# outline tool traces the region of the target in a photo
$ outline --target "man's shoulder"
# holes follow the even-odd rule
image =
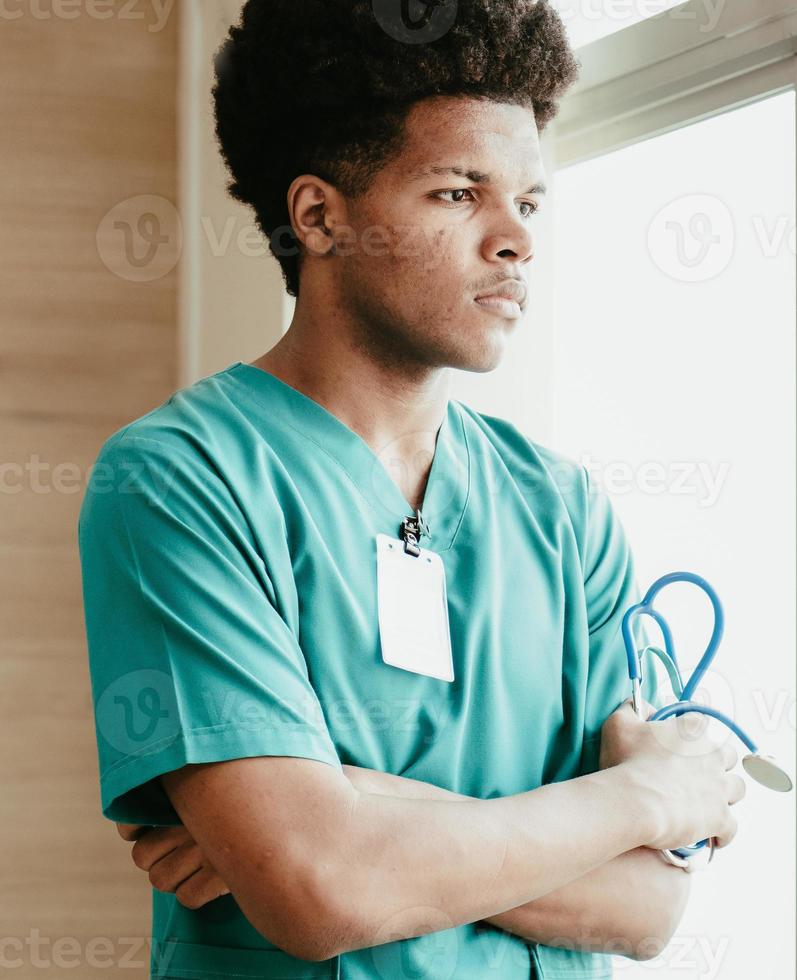
[[[136,506],[142,504],[188,510],[199,500],[212,500],[218,505],[230,498],[228,470],[246,457],[246,447],[234,445],[241,439],[235,433],[234,415],[219,378],[226,372],[219,372],[176,390],[158,405],[111,432],[100,445],[88,473],[77,525],[84,528],[93,520],[110,521],[123,509],[127,517],[142,512]]]
[[[207,463],[214,447],[221,443],[233,424],[234,414],[225,383],[229,368],[197,380],[174,391],[161,403],[113,431],[100,446],[97,463],[109,457],[156,455],[163,453],[188,456],[198,464]]]
[[[545,513],[556,519],[562,518],[569,523],[578,541],[584,540],[589,512],[591,488],[588,471],[580,461],[566,453],[533,438],[508,419],[476,410],[460,402],[469,441],[469,450],[481,455],[494,454],[499,457],[506,473],[527,501],[530,508],[539,514]]]
[[[466,421],[466,434],[480,442],[483,449],[487,444],[498,454],[511,474],[521,476],[526,480],[536,473],[560,493],[570,495],[587,490],[585,466],[575,458],[533,438],[508,419],[476,410],[462,402],[458,402]]]

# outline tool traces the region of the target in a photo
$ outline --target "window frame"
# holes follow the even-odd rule
[[[714,26],[695,27],[706,15],[705,0],[692,0],[575,50],[581,65],[580,78],[565,97],[552,126],[557,169],[568,166],[796,87],[797,83],[797,6],[790,0],[737,0],[724,4]]]

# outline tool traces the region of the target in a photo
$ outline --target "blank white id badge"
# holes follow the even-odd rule
[[[405,553],[403,540],[383,534],[377,534],[377,549],[378,616],[382,656],[385,663],[402,669],[448,681],[454,681],[444,566],[438,554],[421,548],[417,557]]]

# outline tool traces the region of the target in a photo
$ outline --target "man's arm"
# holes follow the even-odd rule
[[[657,955],[670,940],[683,914],[689,897],[691,876],[664,861],[654,850],[642,845],[621,854],[577,879],[532,901],[502,913],[485,917],[486,922],[529,940],[545,944],[598,952],[617,952],[626,948],[631,959],[647,959]],[[344,773],[356,788],[364,792],[419,799],[464,800],[471,798],[422,781],[365,768],[343,765]]]
[[[214,763],[188,765],[159,777],[181,820],[228,887],[249,921],[268,939],[298,958],[317,960],[387,942],[398,934],[411,938],[504,913],[562,887],[655,836],[657,819],[624,765],[504,798],[451,800],[399,798],[357,790],[340,769],[305,758],[257,756]],[[590,813],[588,832],[581,814]]]
[[[528,940],[565,948],[617,953],[636,959],[646,959],[658,953],[669,941],[683,913],[689,894],[690,877],[662,861],[649,847],[639,847],[622,854],[572,882],[533,901],[485,919],[490,924]],[[118,824],[119,833],[126,841],[135,841],[132,854],[135,865],[148,872],[151,885],[160,891],[173,892],[182,904],[194,910],[231,891],[184,826],[156,828]],[[346,777],[361,791],[407,798],[452,800],[466,797],[425,782],[353,766],[343,766]]]

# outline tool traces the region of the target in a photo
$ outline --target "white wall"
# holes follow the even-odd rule
[[[230,198],[225,189],[228,177],[215,141],[210,93],[213,82],[213,56],[231,24],[238,21],[240,0],[191,0],[185,4],[185,27],[182,39],[182,70],[180,91],[182,162],[181,185],[181,213],[184,223],[185,241],[182,268],[181,329],[181,384],[186,384],[238,361],[251,361],[272,347],[281,336],[289,320],[288,298],[278,266],[255,223],[252,211]]]

